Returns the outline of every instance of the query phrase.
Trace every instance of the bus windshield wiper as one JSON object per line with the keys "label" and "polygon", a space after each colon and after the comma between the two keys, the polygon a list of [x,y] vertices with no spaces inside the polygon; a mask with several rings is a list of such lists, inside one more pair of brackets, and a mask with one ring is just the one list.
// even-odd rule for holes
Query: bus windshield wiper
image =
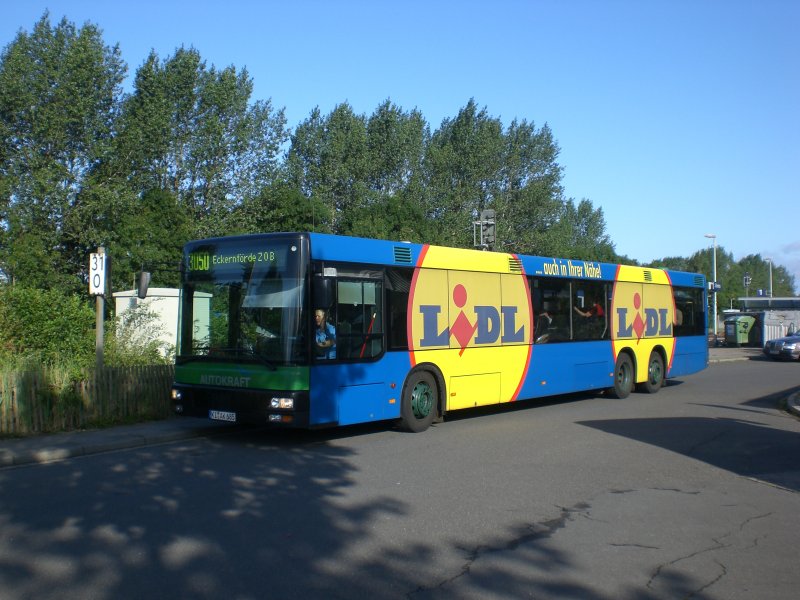
{"label": "bus windshield wiper", "polygon": [[276,365],[261,354],[243,347],[215,347],[210,348],[208,356],[213,358],[217,354],[235,359],[242,357],[255,359],[272,370],[277,370]]}
{"label": "bus windshield wiper", "polygon": [[254,351],[243,348],[239,348],[235,350],[237,351],[239,356],[254,358],[273,371],[278,370],[274,363],[269,360],[261,354]]}
{"label": "bus windshield wiper", "polygon": [[211,347],[206,349],[207,354],[185,355],[176,358],[176,363],[184,364],[190,362],[201,360],[212,360],[222,358],[235,359],[240,357],[253,358],[273,371],[277,370],[277,366],[272,362],[261,354],[245,348],[237,347]]}

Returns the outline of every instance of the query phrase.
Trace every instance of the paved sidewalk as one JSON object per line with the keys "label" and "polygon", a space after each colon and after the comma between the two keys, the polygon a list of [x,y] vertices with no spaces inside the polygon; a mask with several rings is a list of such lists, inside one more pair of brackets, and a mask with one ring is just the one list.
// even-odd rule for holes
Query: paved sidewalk
{"label": "paved sidewalk", "polygon": [[[111,451],[140,447],[148,445],[223,434],[232,431],[230,424],[218,423],[204,419],[185,417],[174,417],[159,421],[101,429],[15,438],[0,440],[0,468],[35,463],[43,463]],[[709,364],[747,360],[766,360],[760,348],[740,348],[714,347],[709,350]],[[788,398],[788,409],[800,417],[800,392]]]}
{"label": "paved sidewalk", "polygon": [[754,360],[767,359],[763,353],[762,349],[757,347],[735,347],[719,346],[719,347],[709,347],[709,364],[724,362],[746,360]]}
{"label": "paved sidewalk", "polygon": [[0,440],[0,468],[35,463],[42,463],[112,451],[140,447],[148,445],[223,434],[231,431],[231,424],[219,423],[205,419],[186,417],[173,417],[164,420],[92,430],[38,435]]}

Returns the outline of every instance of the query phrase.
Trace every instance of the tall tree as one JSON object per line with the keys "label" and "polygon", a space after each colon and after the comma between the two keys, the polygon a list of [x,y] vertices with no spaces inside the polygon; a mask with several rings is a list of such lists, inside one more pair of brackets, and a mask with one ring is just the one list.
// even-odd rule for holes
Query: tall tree
{"label": "tall tree", "polygon": [[520,253],[552,255],[559,255],[561,248],[555,243],[553,233],[563,212],[563,190],[561,184],[562,170],[557,161],[559,150],[547,125],[537,130],[533,123],[514,120],[504,134],[503,163],[501,173],[501,193],[496,200],[497,239],[499,243],[497,247]]}
{"label": "tall tree", "polygon": [[368,161],[366,119],[363,115],[356,115],[348,103],[339,104],[327,117],[322,117],[318,107],[314,109],[309,118],[300,124],[293,135],[287,159],[287,174],[292,186],[300,190],[308,197],[313,197],[322,202],[329,210],[330,218],[326,220],[334,233],[348,233],[353,212],[367,204]]}
{"label": "tall tree", "polygon": [[485,109],[479,109],[472,98],[454,119],[446,119],[438,130],[433,133],[426,156],[426,166],[430,213],[437,223],[437,233],[433,241],[449,246],[470,247],[473,243],[471,216],[474,210],[479,212],[487,208],[492,208],[500,190],[501,171],[504,142],[502,125],[498,119],[490,117]]}
{"label": "tall tree", "polygon": [[4,242],[0,248],[0,267],[10,279],[43,287],[60,286],[68,288],[79,284],[78,276],[69,265],[77,261],[77,246],[64,227],[88,175],[109,152],[113,136],[113,126],[126,67],[120,56],[119,48],[104,46],[99,28],[89,23],[78,29],[65,19],[53,27],[46,13],[35,25],[31,33],[22,31],[0,56],[0,159],[0,182],[4,196],[0,206],[0,230],[4,230]]}
{"label": "tall tree", "polygon": [[559,218],[552,231],[550,242],[554,245],[548,254],[569,258],[610,262],[615,262],[617,258],[613,245],[605,230],[605,222],[601,208],[595,209],[588,199],[583,199],[576,205],[571,198],[563,206]]}
{"label": "tall tree", "polygon": [[367,193],[364,206],[353,212],[347,222],[350,233],[361,236],[419,241],[428,241],[431,234],[430,222],[426,219],[423,163],[429,132],[427,124],[419,111],[405,112],[387,99],[372,113],[367,122]]}
{"label": "tall tree", "polygon": [[227,220],[232,211],[242,200],[258,196],[263,188],[275,182],[279,169],[280,147],[288,138],[284,111],[273,109],[270,101],[251,102],[252,81],[246,70],[237,71],[233,66],[220,70],[207,66],[195,49],[181,48],[162,63],[153,52],[136,72],[135,89],[124,105],[115,172],[131,175],[140,195],[151,189],[170,191],[194,215],[195,236],[223,234],[229,228]]}

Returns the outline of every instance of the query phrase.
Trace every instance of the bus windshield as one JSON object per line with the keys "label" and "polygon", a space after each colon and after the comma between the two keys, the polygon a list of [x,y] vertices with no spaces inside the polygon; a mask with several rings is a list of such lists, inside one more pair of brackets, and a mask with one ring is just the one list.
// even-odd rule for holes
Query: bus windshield
{"label": "bus windshield", "polygon": [[260,247],[257,239],[243,238],[230,240],[212,240],[186,248],[179,314],[178,364],[196,360],[251,362],[273,369],[279,366],[308,363],[307,338],[308,319],[304,312],[305,272],[301,239],[271,238]]}

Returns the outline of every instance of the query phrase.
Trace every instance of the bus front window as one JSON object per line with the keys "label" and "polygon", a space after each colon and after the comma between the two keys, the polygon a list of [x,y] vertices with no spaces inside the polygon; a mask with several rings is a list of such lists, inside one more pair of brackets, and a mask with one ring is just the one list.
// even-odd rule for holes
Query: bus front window
{"label": "bus front window", "polygon": [[[198,273],[190,271],[184,278],[179,318],[179,342],[178,363],[190,360],[225,360],[261,363],[270,367],[307,363],[307,319],[304,313],[304,279],[299,267],[301,261],[295,260],[281,265],[252,263],[232,267],[222,262],[222,268],[208,269]],[[218,255],[240,256],[224,249],[214,248]]]}

